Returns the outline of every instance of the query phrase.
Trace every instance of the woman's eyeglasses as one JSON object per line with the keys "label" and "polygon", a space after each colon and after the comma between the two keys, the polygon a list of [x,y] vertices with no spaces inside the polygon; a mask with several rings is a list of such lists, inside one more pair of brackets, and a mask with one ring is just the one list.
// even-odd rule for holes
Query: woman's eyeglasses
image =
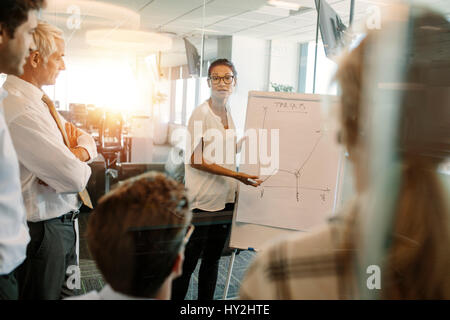
{"label": "woman's eyeglasses", "polygon": [[235,75],[226,75],[222,77],[213,75],[215,76],[210,76],[209,78],[213,84],[219,84],[222,79],[225,84],[231,84],[233,82],[234,76]]}

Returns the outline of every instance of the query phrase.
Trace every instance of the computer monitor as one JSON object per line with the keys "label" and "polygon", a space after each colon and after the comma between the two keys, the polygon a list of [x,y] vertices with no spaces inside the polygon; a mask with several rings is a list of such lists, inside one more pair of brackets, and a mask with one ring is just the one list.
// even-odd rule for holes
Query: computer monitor
{"label": "computer monitor", "polygon": [[324,0],[315,0],[315,4],[319,15],[319,21],[320,29],[322,40],[324,47],[326,56],[330,58],[338,55],[341,49],[345,46],[346,42],[345,35],[347,27],[342,21],[340,17],[332,7]]}
{"label": "computer monitor", "polygon": [[185,46],[188,65],[189,73],[192,76],[199,76],[200,74],[200,57],[197,50],[195,46],[185,38],[183,38],[184,40]]}

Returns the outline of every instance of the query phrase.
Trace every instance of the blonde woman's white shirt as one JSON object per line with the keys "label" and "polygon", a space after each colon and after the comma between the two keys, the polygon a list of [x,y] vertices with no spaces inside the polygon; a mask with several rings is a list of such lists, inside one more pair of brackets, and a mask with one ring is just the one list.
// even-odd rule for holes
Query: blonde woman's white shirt
{"label": "blonde woman's white shirt", "polygon": [[[4,107],[5,117],[20,164],[20,177],[23,197],[27,214],[28,221],[35,222],[55,218],[74,210],[79,210],[81,203],[77,193],[85,188],[91,174],[91,170],[87,163],[83,162],[76,158],[64,143],[63,137],[54,119],[50,113],[47,105],[42,101],[43,91],[31,84],[17,77],[9,75],[4,85],[9,94],[4,101]],[[95,140],[87,133],[83,133],[78,139],[78,146],[85,148],[90,156],[90,162],[97,156]],[[65,128],[66,119],[59,115],[62,124]],[[41,184],[40,180],[46,183],[48,185]]]}
{"label": "blonde woman's white shirt", "polygon": [[[233,171],[236,171],[236,149],[235,126],[228,108],[226,108],[228,124],[228,129],[225,129],[219,116],[215,115],[211,109],[207,101],[195,108],[189,120],[188,129],[191,141],[187,141],[186,157],[188,161],[192,153],[202,137],[204,142],[203,157],[206,160]],[[185,182],[192,205],[193,210],[195,208],[206,211],[218,211],[225,208],[226,203],[234,203],[237,186],[237,181],[232,178],[213,174],[192,168],[188,162],[185,166]],[[218,144],[224,146],[217,151],[215,147],[216,145],[215,138],[222,141]],[[216,158],[220,158],[219,162]]]}
{"label": "blonde woman's white shirt", "polygon": [[19,166],[17,158],[6,123],[4,119],[2,101],[7,95],[6,91],[0,87],[0,275],[9,274],[25,260],[27,244],[29,243],[30,238],[26,221],[26,215],[23,203],[21,189],[19,174]]}

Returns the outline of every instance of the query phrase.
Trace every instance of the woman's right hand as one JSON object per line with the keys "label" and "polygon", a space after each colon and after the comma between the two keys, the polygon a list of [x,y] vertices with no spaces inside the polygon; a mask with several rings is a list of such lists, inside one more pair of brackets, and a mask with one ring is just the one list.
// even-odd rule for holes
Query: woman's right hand
{"label": "woman's right hand", "polygon": [[235,178],[239,181],[247,185],[249,185],[254,187],[258,187],[263,181],[258,178],[260,177],[253,175],[249,175],[241,172],[237,172],[239,173],[236,173]]}

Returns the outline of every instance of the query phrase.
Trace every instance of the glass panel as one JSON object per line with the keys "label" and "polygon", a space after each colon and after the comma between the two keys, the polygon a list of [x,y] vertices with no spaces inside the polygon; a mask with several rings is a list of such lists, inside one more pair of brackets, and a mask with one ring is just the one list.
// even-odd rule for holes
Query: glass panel
{"label": "glass panel", "polygon": [[[48,5],[40,17],[61,29],[66,45],[65,59],[66,70],[60,72],[55,84],[42,88],[55,102],[66,118],[96,138],[99,145],[104,118],[111,117],[121,124],[120,133],[113,137],[107,137],[107,141],[125,141],[119,159],[114,158],[115,153],[99,148],[107,167],[121,172],[115,182],[156,168],[162,171],[161,163],[168,163],[169,153],[181,151],[173,148],[169,135],[179,127],[184,127],[195,108],[210,97],[211,91],[207,84],[207,68],[215,60],[223,57],[233,62],[237,71],[237,84],[228,102],[239,139],[244,133],[249,91],[302,93],[333,96],[337,94],[336,84],[330,83],[336,70],[337,57],[332,54],[335,42],[333,36],[338,34],[349,43],[341,23],[348,27],[350,16],[350,1],[322,1],[322,10],[329,3],[327,14],[334,15],[322,18],[322,26],[329,26],[320,32],[316,25],[318,16],[314,0],[269,1],[265,0],[172,0],[168,1],[132,0],[128,1],[108,0],[97,1],[47,0]],[[350,38],[356,45],[368,24],[377,27],[376,16],[390,0],[374,1],[355,1],[354,34]],[[354,195],[352,167],[345,159],[345,167],[342,173],[343,195],[340,202]],[[449,1],[423,1],[434,6],[449,18],[450,12]],[[194,299],[197,291],[189,290],[185,298]],[[442,164],[440,171],[445,173],[450,171],[448,164]],[[227,298],[237,298],[237,285]],[[140,161],[144,163],[159,162],[148,167],[139,166]],[[97,191],[98,198],[105,192],[103,184]],[[216,288],[225,287],[222,276]],[[221,297],[223,290],[216,290],[216,299]],[[116,167],[117,159],[128,164]],[[182,165],[173,167],[184,172]],[[184,181],[184,173],[180,174],[179,181]],[[5,77],[0,75],[0,85]],[[105,177],[104,171],[98,176]]]}

